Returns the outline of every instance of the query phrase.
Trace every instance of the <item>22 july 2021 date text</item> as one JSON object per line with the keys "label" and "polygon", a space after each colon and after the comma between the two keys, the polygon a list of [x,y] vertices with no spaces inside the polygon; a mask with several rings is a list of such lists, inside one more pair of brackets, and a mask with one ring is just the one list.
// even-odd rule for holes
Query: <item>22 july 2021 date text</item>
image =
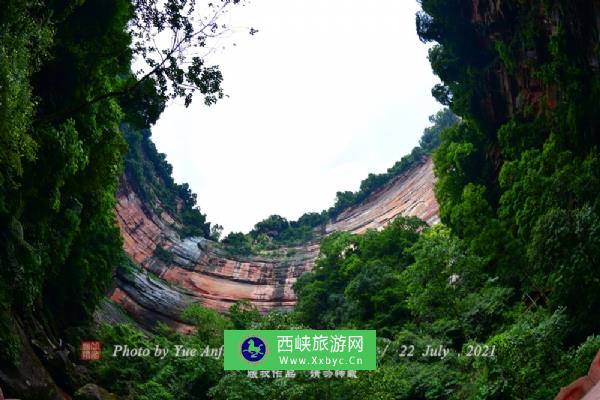
{"label": "22 july 2021 date text", "polygon": [[496,345],[467,344],[463,346],[462,351],[458,352],[452,348],[441,345],[427,345],[423,348],[418,348],[413,345],[401,345],[398,353],[399,357],[407,358],[418,357],[427,357],[443,359],[455,352],[458,357],[471,357],[496,358]]}

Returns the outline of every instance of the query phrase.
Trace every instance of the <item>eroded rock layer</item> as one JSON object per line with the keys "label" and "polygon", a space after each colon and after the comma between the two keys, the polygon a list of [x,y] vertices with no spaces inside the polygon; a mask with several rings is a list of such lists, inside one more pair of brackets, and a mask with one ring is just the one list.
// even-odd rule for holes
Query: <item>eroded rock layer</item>
{"label": "eroded rock layer", "polygon": [[[282,248],[257,256],[234,256],[221,244],[201,238],[191,238],[181,239],[177,233],[178,222],[163,209],[151,209],[141,201],[128,183],[124,180],[117,197],[116,214],[124,241],[125,252],[143,269],[130,268],[126,272],[119,270],[116,275],[114,287],[110,294],[111,299],[122,306],[132,317],[147,328],[160,321],[184,332],[192,329],[180,320],[179,315],[186,305],[196,302],[223,312],[236,301],[248,300],[263,312],[274,309],[289,310],[295,305],[296,299],[292,286],[300,275],[313,267],[319,252],[318,241],[300,247]],[[361,233],[368,229],[379,229],[399,215],[416,216],[431,224],[438,222],[438,207],[433,191],[434,177],[431,159],[426,159],[374,193],[363,202],[344,211],[334,220],[317,230],[327,233],[338,231]],[[154,255],[157,246],[167,249],[173,257],[166,261]]]}
{"label": "eroded rock layer", "polygon": [[342,212],[335,220],[327,224],[326,229],[327,233],[338,231],[348,231],[356,233],[362,233],[368,229],[380,229],[399,215],[410,216],[416,216],[425,221],[430,225],[439,222],[438,205],[433,192],[434,177],[432,160],[428,158],[427,160],[397,177],[391,182],[369,196],[365,201]]}

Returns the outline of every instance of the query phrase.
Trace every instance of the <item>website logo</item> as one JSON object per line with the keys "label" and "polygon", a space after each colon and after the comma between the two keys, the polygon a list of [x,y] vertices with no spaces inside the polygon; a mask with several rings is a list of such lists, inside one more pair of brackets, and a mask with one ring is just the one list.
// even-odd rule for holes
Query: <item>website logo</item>
{"label": "website logo", "polygon": [[376,370],[376,332],[372,330],[224,330],[224,370],[260,370],[264,371],[291,370]]}
{"label": "website logo", "polygon": [[253,362],[257,362],[261,360],[265,355],[267,350],[265,342],[261,339],[257,337],[253,336],[248,338],[242,342],[241,349],[241,353],[244,358],[248,361]]}

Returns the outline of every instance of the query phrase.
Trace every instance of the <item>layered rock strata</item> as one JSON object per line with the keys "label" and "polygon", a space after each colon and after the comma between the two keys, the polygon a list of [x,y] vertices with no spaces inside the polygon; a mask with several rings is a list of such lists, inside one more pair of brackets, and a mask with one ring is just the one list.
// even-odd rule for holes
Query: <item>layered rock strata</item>
{"label": "layered rock strata", "polygon": [[[296,299],[292,286],[301,274],[312,269],[319,252],[318,239],[303,246],[277,249],[257,256],[234,256],[221,244],[201,238],[191,238],[181,239],[177,233],[178,223],[170,214],[158,207],[151,209],[141,201],[128,183],[124,180],[117,197],[116,214],[123,238],[125,250],[132,260],[142,268],[119,269],[116,274],[114,287],[109,294],[110,299],[122,306],[126,312],[143,326],[150,328],[157,322],[164,322],[178,330],[184,332],[192,328],[179,319],[180,312],[189,304],[197,302],[222,312],[238,300],[248,300],[263,312],[270,310],[290,310],[295,305]],[[315,230],[327,234],[338,231],[361,233],[369,229],[380,229],[399,215],[416,216],[431,224],[438,222],[438,207],[433,191],[434,177],[431,159],[425,159],[371,195],[361,203],[344,211],[334,220]],[[169,251],[172,257],[166,261],[154,255],[158,246]]]}

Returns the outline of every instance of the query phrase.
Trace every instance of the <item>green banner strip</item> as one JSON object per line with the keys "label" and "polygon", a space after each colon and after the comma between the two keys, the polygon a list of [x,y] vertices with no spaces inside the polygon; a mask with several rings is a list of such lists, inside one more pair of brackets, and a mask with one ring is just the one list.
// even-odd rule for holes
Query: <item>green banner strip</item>
{"label": "green banner strip", "polygon": [[224,370],[376,370],[376,330],[226,330],[224,337]]}

